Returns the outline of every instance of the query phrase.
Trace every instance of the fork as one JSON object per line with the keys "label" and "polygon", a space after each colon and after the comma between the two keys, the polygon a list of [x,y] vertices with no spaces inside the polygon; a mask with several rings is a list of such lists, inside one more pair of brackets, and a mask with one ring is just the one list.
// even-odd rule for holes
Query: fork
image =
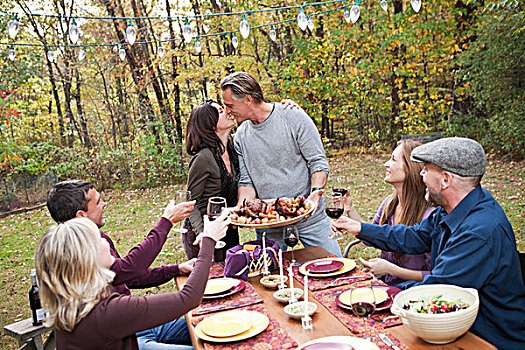
{"label": "fork", "polygon": [[342,277],[335,279],[331,281],[324,281],[322,282],[326,285],[330,285],[334,284],[338,281],[340,280],[355,279],[359,279],[365,277],[367,277],[367,279],[372,278],[373,278],[373,275],[369,274],[366,274],[362,276],[352,276]]}

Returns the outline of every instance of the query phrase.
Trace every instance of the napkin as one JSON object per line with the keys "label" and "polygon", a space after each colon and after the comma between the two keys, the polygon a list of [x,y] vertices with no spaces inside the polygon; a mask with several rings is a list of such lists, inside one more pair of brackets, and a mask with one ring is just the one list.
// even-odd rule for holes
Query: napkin
{"label": "napkin", "polygon": [[[255,349],[260,350],[266,350],[283,349],[281,350],[295,349],[298,345],[279,324],[268,312],[263,305],[254,305],[240,309],[243,310],[256,311],[264,314],[269,318],[270,323],[266,330],[254,337],[232,343],[212,343],[204,342],[204,348],[208,350],[251,350]],[[206,316],[192,318],[191,322],[194,327],[206,317]]]}

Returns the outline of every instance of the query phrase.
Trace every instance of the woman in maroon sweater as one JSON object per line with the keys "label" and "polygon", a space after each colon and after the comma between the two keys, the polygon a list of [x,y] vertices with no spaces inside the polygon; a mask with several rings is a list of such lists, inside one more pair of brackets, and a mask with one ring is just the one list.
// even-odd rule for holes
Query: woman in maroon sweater
{"label": "woman in maroon sweater", "polygon": [[210,222],[205,218],[203,233],[197,237],[196,244],[201,244],[200,252],[193,271],[183,289],[178,292],[138,297],[112,293],[110,283],[115,274],[109,268],[113,263],[115,258],[111,255],[108,242],[100,236],[97,226],[90,219],[78,218],[50,228],[45,234],[39,243],[35,253],[35,262],[40,285],[40,298],[48,314],[44,325],[55,328],[57,349],[138,349],[135,332],[158,326],[181,316],[199,305],[203,295],[207,280],[215,243],[225,236],[229,221],[225,212],[217,220]]}

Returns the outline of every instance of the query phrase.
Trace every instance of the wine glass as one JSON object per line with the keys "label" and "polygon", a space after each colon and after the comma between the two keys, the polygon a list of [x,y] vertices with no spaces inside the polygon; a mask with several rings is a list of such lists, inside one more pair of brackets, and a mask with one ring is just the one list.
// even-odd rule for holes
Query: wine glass
{"label": "wine glass", "polygon": [[[222,197],[210,197],[208,201],[207,210],[207,214],[210,221],[214,220],[221,215],[223,208],[226,208],[227,204],[226,203],[226,199]],[[226,244],[224,241],[218,240],[215,247],[216,249],[220,249],[225,248]]]}
{"label": "wine glass", "polygon": [[[190,201],[191,199],[191,192],[188,190],[180,190],[176,191],[176,197],[175,199],[176,203],[180,203]],[[176,229],[174,229],[175,232],[186,233],[187,229],[183,227],[184,220],[179,223],[179,227]]]}
{"label": "wine glass", "polygon": [[297,263],[297,262],[294,258],[294,247],[298,244],[299,240],[299,234],[297,228],[298,227],[291,225],[293,226],[285,226],[283,229],[283,238],[284,242],[287,246],[292,248],[292,258],[291,263],[294,267]]}
{"label": "wine glass", "polygon": [[375,311],[376,307],[376,301],[374,292],[371,284],[367,284],[360,287],[352,287],[350,293],[350,301],[353,313],[359,317],[363,317],[364,323],[364,338],[370,341],[374,341],[371,337],[367,336],[367,325],[369,316]]}
{"label": "wine glass", "polygon": [[[344,200],[342,194],[338,192],[333,193],[325,195],[325,209],[326,213],[329,217],[333,219],[337,219],[343,214],[344,210]],[[330,235],[329,238],[338,240],[343,238],[342,234],[337,236],[335,235]]]}
{"label": "wine glass", "polygon": [[342,175],[338,176],[335,176],[332,181],[332,188],[333,192],[336,192],[341,193],[342,196],[345,196],[347,192],[347,180],[346,176]]}

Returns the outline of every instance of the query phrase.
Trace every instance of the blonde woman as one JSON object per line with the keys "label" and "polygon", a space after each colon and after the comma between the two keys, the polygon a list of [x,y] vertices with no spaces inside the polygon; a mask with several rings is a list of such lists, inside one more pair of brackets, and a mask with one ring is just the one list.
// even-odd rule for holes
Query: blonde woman
{"label": "blonde woman", "polygon": [[[35,253],[35,262],[40,285],[40,295],[43,306],[48,313],[44,325],[55,328],[57,349],[138,349],[137,341],[135,333],[147,329],[166,323],[183,315],[200,304],[207,280],[215,243],[225,235],[229,220],[224,212],[216,221],[209,222],[205,216],[203,233],[197,237],[196,243],[202,245],[193,271],[183,289],[178,292],[138,297],[119,294],[112,291],[110,284],[115,274],[109,268],[113,263],[115,258],[111,255],[108,242],[100,236],[98,228],[91,220],[84,218],[76,218],[59,225],[51,227],[45,234],[39,243]],[[164,349],[177,349],[176,345]]]}
{"label": "blonde woman", "polygon": [[[398,143],[389,160],[385,163],[386,173],[383,181],[394,187],[393,193],[386,198],[380,206],[372,224],[387,225],[394,225],[401,224],[410,226],[420,222],[429,215],[435,208],[425,200],[425,185],[422,180],[420,173],[423,167],[423,163],[417,163],[410,160],[410,155],[413,149],[421,145],[421,142],[412,140],[403,140]],[[374,258],[367,261],[361,258],[360,259],[366,270],[378,276],[387,284],[405,288],[415,281],[419,282],[430,273],[430,253],[414,255],[404,254],[382,251],[380,258]],[[355,209],[348,191],[345,197],[345,209],[349,217],[360,222],[364,222]]]}

